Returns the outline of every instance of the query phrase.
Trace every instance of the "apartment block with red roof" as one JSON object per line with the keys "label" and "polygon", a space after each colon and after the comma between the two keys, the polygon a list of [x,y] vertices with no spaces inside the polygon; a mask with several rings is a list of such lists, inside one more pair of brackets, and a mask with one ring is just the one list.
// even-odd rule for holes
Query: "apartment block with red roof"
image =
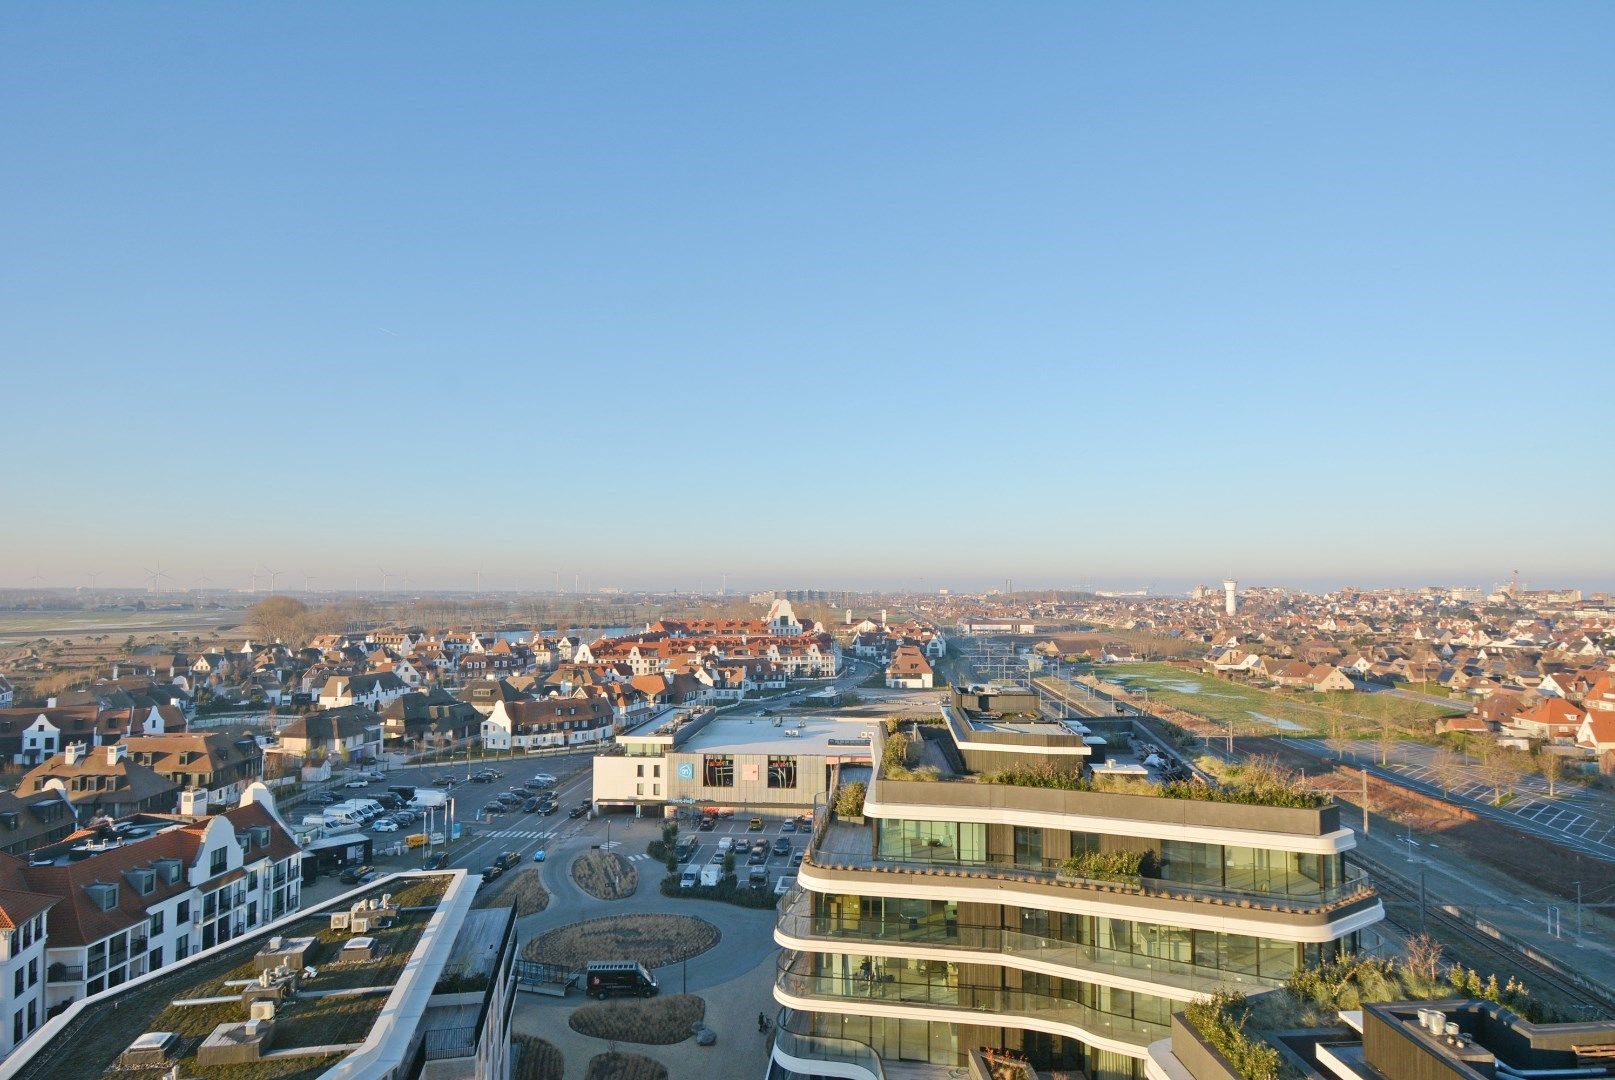
{"label": "apartment block with red roof", "polygon": [[[300,907],[301,851],[274,812],[263,803],[251,802],[223,814],[192,820],[165,815],[142,815],[92,830],[82,830],[61,843],[33,852],[27,861],[0,854],[0,910],[13,920],[28,917],[26,904],[14,913],[5,882],[14,882],[29,895],[51,898],[44,934],[44,1004],[50,1009],[114,986],[241,935]],[[5,992],[15,987],[0,984],[0,1010],[16,1011]]]}

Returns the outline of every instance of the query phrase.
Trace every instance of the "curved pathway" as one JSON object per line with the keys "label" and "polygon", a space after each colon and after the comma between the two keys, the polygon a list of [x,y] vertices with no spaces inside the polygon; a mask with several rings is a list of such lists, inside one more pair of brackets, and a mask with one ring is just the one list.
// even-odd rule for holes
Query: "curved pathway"
{"label": "curved pathway", "polygon": [[[615,901],[598,900],[579,889],[570,874],[571,861],[604,839],[603,827],[594,822],[587,830],[557,839],[538,868],[551,898],[547,910],[519,919],[516,934],[521,945],[551,929],[600,916],[631,914],[683,914],[702,918],[718,928],[721,938],[716,946],[686,961],[654,969],[663,993],[682,993],[685,988],[707,1000],[706,1022],[719,1035],[717,1047],[699,1048],[690,1040],[662,1047],[619,1042],[617,1048],[651,1057],[667,1065],[671,1080],[719,1071],[724,1076],[761,1076],[766,1066],[768,1042],[755,1027],[758,1012],[772,1017],[777,1010],[772,995],[777,949],[772,936],[777,914],[774,909],[748,909],[715,901],[664,897],[659,890],[666,868],[654,859],[632,861],[640,880],[633,896]],[[611,1048],[608,1042],[572,1032],[566,1020],[574,1008],[588,1000],[577,994],[562,998],[519,991],[512,1030],[553,1042],[565,1056],[565,1080],[582,1080],[590,1058]],[[660,820],[613,818],[611,829],[612,849],[625,857],[643,854],[647,844],[660,836]]]}

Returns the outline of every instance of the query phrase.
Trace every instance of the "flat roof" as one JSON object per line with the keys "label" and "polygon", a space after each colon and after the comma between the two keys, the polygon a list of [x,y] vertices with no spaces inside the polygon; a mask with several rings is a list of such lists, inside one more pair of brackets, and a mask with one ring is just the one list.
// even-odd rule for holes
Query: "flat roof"
{"label": "flat roof", "polygon": [[871,751],[869,741],[859,741],[864,732],[872,732],[882,721],[876,718],[844,718],[788,715],[772,717],[727,716],[714,719],[674,752],[751,754],[866,755]]}

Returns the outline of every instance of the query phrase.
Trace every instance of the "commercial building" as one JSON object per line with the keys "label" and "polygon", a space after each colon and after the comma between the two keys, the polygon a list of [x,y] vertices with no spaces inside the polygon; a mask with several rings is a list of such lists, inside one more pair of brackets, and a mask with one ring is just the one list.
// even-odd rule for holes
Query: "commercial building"
{"label": "commercial building", "polygon": [[401,873],[343,895],[311,911],[295,913],[82,1000],[49,1020],[0,1065],[0,1080],[53,1080],[66,1074],[160,1075],[174,1068],[180,1076],[292,1075],[365,1080],[502,1080],[509,1076],[509,1028],[514,1004],[515,920],[513,907],[472,911],[477,882],[463,871]]}
{"label": "commercial building", "polygon": [[838,720],[826,717],[738,717],[709,712],[693,718],[683,713],[642,730],[617,736],[621,754],[596,757],[593,763],[594,799],[599,808],[632,807],[639,813],[683,805],[799,813],[823,802],[842,766],[869,764],[873,721]]}
{"label": "commercial building", "polygon": [[796,887],[782,903],[775,939],[783,947],[775,993],[782,1010],[771,1063],[775,1078],[824,1076],[879,1080],[883,1062],[924,1063],[944,1077],[978,1048],[1013,1051],[1043,1069],[1079,1069],[1095,1080],[1140,1078],[1150,1045],[1168,1037],[1172,1013],[1188,1000],[1228,987],[1246,990],[1279,986],[1298,968],[1355,948],[1358,932],[1383,917],[1373,887],[1344,865],[1355,838],[1333,803],[1295,791],[1282,799],[1255,789],[1226,788],[1211,800],[1181,780],[1186,765],[1126,721],[1090,721],[1093,729],[994,709],[975,713],[949,705],[939,725],[913,725],[899,745],[881,729],[875,730],[874,767],[861,807],[821,808]]}

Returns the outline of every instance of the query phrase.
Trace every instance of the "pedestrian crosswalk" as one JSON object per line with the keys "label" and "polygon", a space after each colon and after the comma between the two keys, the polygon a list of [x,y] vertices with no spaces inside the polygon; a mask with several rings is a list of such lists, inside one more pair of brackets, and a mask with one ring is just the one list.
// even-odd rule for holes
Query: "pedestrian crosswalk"
{"label": "pedestrian crosswalk", "polygon": [[650,855],[641,853],[643,854],[632,855],[626,857],[628,861],[633,862],[650,860]]}
{"label": "pedestrian crosswalk", "polygon": [[558,830],[540,831],[508,830],[503,830],[486,834],[494,838],[525,839],[550,839],[560,834]]}

